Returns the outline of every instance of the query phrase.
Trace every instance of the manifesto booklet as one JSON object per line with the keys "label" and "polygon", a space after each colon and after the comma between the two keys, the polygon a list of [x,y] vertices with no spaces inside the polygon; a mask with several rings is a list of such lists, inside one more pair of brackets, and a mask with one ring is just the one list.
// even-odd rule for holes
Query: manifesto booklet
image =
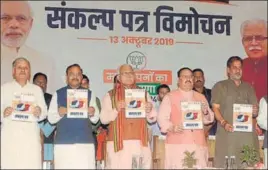
{"label": "manifesto booklet", "polygon": [[125,92],[125,96],[126,108],[125,113],[126,118],[144,118],[146,117],[145,110],[145,89],[126,89]]}
{"label": "manifesto booklet", "polygon": [[252,132],[252,119],[253,109],[252,105],[246,104],[234,104],[233,107],[233,123],[234,131],[243,132]]}
{"label": "manifesto booklet", "polygon": [[67,92],[67,118],[88,118],[88,90],[86,89],[68,89]]}
{"label": "manifesto booklet", "polygon": [[35,116],[33,114],[34,104],[35,98],[33,94],[31,93],[14,93],[13,102],[12,100],[12,105],[14,110],[12,114],[12,120],[17,121],[22,121],[33,122],[37,120]]}
{"label": "manifesto booklet", "polygon": [[181,103],[182,118],[183,124],[183,128],[186,129],[203,129],[203,119],[201,107],[201,102],[190,102],[184,101],[182,102]]}

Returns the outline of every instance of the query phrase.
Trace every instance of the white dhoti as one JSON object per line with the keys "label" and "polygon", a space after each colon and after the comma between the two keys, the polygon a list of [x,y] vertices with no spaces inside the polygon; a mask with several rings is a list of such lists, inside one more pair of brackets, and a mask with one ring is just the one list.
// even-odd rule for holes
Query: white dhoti
{"label": "white dhoti", "polygon": [[1,129],[1,169],[41,169],[42,167],[40,132],[38,129],[38,125],[33,123],[15,122],[10,121],[8,125]]}
{"label": "white dhoti", "polygon": [[107,160],[105,169],[132,169],[132,160],[133,156],[142,157],[142,165],[141,165],[143,169],[151,169],[152,156],[151,153],[150,146],[146,147],[142,146],[140,140],[124,140],[123,143],[123,150],[121,150],[117,152],[114,151],[114,144],[112,141],[108,141],[107,144]]}
{"label": "white dhoti", "polygon": [[54,156],[55,160],[54,161],[55,165],[54,168],[57,169],[94,169],[96,168],[95,163],[95,151],[94,144],[56,144],[54,150]]}

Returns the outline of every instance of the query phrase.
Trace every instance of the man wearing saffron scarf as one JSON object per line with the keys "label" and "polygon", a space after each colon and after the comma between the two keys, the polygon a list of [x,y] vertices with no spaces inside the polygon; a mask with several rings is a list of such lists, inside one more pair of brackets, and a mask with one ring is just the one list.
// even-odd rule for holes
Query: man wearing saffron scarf
{"label": "man wearing saffron scarf", "polygon": [[[203,168],[207,167],[208,159],[208,149],[206,141],[204,128],[200,129],[186,129],[183,126],[183,113],[182,109],[181,102],[195,102],[200,104],[200,115],[202,119],[201,125],[204,124],[208,124],[214,121],[214,113],[210,110],[209,105],[205,97],[201,94],[193,90],[193,73],[191,69],[187,67],[183,67],[177,72],[179,89],[172,91],[165,96],[160,106],[158,115],[157,120],[160,126],[161,132],[167,133],[166,142],[166,150],[165,165],[165,169],[182,169],[186,166],[183,165],[183,160],[185,156],[185,152],[187,151],[191,153],[194,152],[194,156],[197,160],[196,167]],[[187,111],[187,115],[189,114]]]}
{"label": "man wearing saffron scarf", "polygon": [[[55,159],[54,158],[55,169],[95,169],[95,156],[94,139],[93,137],[91,123],[96,123],[99,119],[99,112],[96,103],[96,98],[94,94],[89,89],[81,88],[82,76],[82,69],[78,64],[74,64],[67,67],[66,72],[66,81],[68,85],[56,91],[53,96],[51,102],[48,114],[48,119],[51,124],[56,124],[57,126],[56,136],[54,141],[55,145],[54,151]],[[67,93],[68,89],[76,89],[85,90],[87,94],[87,106],[88,117],[82,118],[71,118],[67,117],[68,108],[67,103],[68,98]],[[79,105],[80,107],[80,100]]]}
{"label": "man wearing saffron scarf", "polygon": [[142,168],[147,169],[151,169],[151,152],[148,140],[148,136],[147,121],[152,122],[156,121],[156,113],[153,107],[152,102],[148,93],[146,93],[145,97],[147,101],[145,105],[146,118],[126,118],[125,113],[125,89],[139,89],[135,82],[135,73],[133,69],[130,65],[125,64],[121,66],[120,65],[118,79],[119,81],[114,89],[108,92],[105,96],[103,100],[102,106],[102,110],[100,116],[101,122],[104,124],[109,124],[109,129],[106,150],[107,150],[106,169],[132,169],[132,162],[133,156],[138,156],[142,157]]}

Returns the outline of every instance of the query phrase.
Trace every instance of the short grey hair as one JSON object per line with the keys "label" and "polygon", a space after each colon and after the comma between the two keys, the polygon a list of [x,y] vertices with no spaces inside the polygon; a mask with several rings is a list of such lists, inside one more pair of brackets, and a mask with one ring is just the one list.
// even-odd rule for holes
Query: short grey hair
{"label": "short grey hair", "polygon": [[263,19],[250,19],[252,20],[247,20],[242,23],[240,29],[241,36],[243,36],[244,32],[244,28],[249,25],[254,25],[263,24],[267,30],[267,21]]}
{"label": "short grey hair", "polygon": [[30,64],[29,60],[27,60],[27,59],[23,57],[18,57],[20,58],[16,58],[12,63],[12,66],[13,68],[16,67],[16,64],[21,61],[24,61],[28,63],[29,67],[31,67]]}
{"label": "short grey hair", "polygon": [[124,64],[120,65],[117,69],[116,73],[117,73],[119,76],[121,68],[125,66],[129,66],[130,67],[135,71],[133,67],[129,64]]}

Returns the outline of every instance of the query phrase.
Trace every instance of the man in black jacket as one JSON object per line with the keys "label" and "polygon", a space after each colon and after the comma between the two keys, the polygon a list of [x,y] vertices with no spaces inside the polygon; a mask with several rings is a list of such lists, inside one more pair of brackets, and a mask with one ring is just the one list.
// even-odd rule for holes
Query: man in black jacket
{"label": "man in black jacket", "polygon": [[[53,166],[53,148],[55,129],[56,131],[56,126],[50,124],[46,118],[44,121],[38,123],[42,131],[41,138],[43,139],[42,154],[43,161],[45,162],[47,166]],[[33,82],[34,84],[39,86],[43,91],[46,104],[48,110],[52,97],[52,95],[46,92],[47,88],[47,77],[44,73],[38,72],[40,73],[36,73],[33,78]]]}
{"label": "man in black jacket", "polygon": [[47,76],[43,73],[39,72],[35,74],[33,78],[33,83],[38,86],[43,90],[44,94],[45,101],[48,109],[49,107],[49,105],[52,98],[52,95],[46,92],[47,88]]}
{"label": "man in black jacket", "polygon": [[[212,110],[211,99],[211,89],[209,89],[204,86],[205,82],[205,79],[203,70],[199,68],[193,70],[194,80],[194,86],[193,90],[194,90],[204,95],[207,100],[209,104],[209,106]],[[207,126],[206,136],[210,135],[214,135],[216,134],[217,126],[216,120],[215,122]]]}

